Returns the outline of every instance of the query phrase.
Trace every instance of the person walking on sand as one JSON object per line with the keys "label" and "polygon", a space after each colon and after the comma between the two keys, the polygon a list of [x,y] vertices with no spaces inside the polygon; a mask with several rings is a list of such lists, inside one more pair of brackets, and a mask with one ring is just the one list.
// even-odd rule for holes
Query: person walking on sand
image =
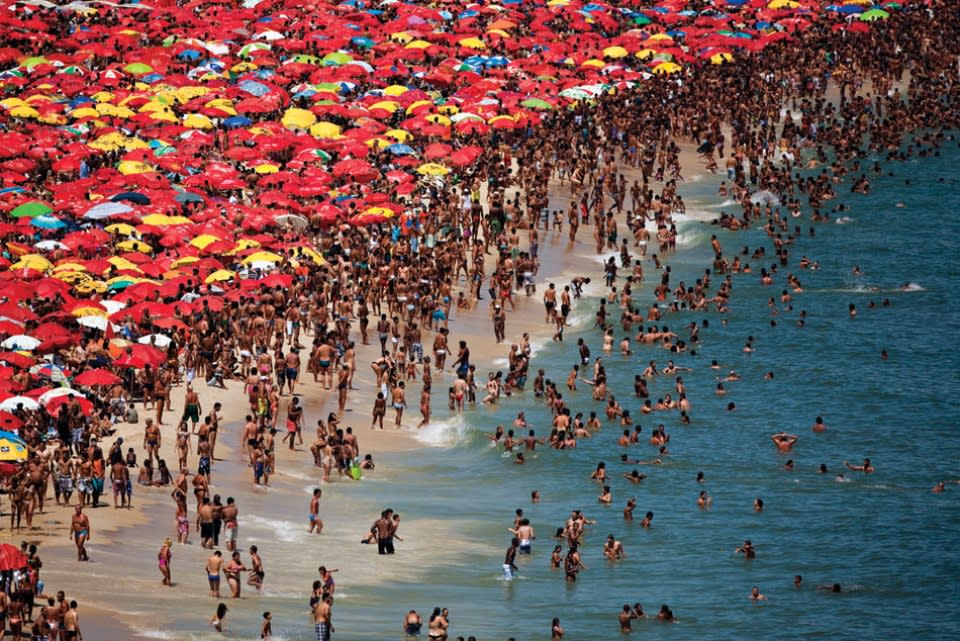
{"label": "person walking on sand", "polygon": [[172,586],[171,582],[172,540],[166,537],[158,553],[158,565],[163,577],[162,584],[166,586]]}
{"label": "person walking on sand", "polygon": [[78,561],[88,561],[89,559],[85,547],[85,543],[90,540],[91,528],[88,517],[83,512],[83,507],[77,504],[72,520],[70,534],[71,538],[73,538],[77,548],[77,555]]}

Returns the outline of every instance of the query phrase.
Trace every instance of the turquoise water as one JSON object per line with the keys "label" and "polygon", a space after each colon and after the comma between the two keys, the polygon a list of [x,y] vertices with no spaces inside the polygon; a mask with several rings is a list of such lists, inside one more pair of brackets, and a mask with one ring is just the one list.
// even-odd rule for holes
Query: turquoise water
{"label": "turquoise water", "polygon": [[[957,275],[960,196],[955,170],[960,154],[955,146],[939,158],[885,165],[895,176],[874,178],[870,196],[850,194],[842,184],[838,200],[852,207],[850,224],[816,223],[816,238],[802,237],[791,250],[791,266],[778,274],[773,287],[760,286],[758,261],[752,274],[734,275],[734,294],[725,326],[717,313],[665,315],[664,322],[686,339],[685,324],[710,318],[696,356],[680,355],[675,362],[694,370],[683,374],[693,406],[691,426],[680,425],[677,411],[641,416],[629,382],[651,358],[663,366],[670,354],[655,348],[638,348],[630,359],[612,353],[604,358],[615,395],[648,433],[661,421],[672,436],[664,465],[640,468],[649,478],[636,487],[619,476],[632,468],[619,463],[618,426],[610,423],[574,451],[540,451],[521,467],[479,435],[523,410],[540,435],[549,433],[549,414],[527,394],[468,415],[452,448],[423,452],[412,467],[403,456],[388,462],[401,467],[380,499],[413,518],[425,511],[461,532],[459,554],[446,554],[426,585],[377,588],[378,598],[402,608],[446,605],[452,613],[451,635],[473,634],[480,638],[548,638],[551,617],[559,616],[569,638],[618,639],[616,615],[623,604],[641,602],[649,613],[668,603],[680,623],[634,622],[635,633],[647,638],[697,639],[790,638],[864,639],[888,637],[940,639],[960,636],[958,612],[957,485],[938,495],[929,491],[936,481],[957,477],[958,437]],[[762,231],[726,232],[694,221],[680,227],[685,247],[671,262],[675,277],[691,283],[710,263],[709,234],[717,232],[725,250],[771,244]],[[548,566],[553,532],[576,507],[598,522],[588,529],[583,555],[588,568],[572,586]],[[521,579],[506,585],[498,577],[513,511],[521,506],[539,532],[532,558],[521,560]],[[598,331],[580,328],[563,346],[547,345],[533,361],[562,385],[575,358],[574,339],[583,335],[597,357],[601,345]],[[795,296],[794,311],[771,316],[766,301],[784,288],[786,270],[799,276],[806,292]],[[588,478],[598,461],[607,462],[615,502],[607,508],[596,503],[600,487]],[[637,496],[636,519],[649,509],[657,514],[649,531],[621,519],[628,496]],[[687,187],[702,209],[717,211],[714,180]],[[600,550],[608,532],[623,542],[629,557],[616,564],[604,561]],[[877,467],[875,474],[848,473],[849,483],[834,482],[844,460],[858,464],[866,455]],[[587,389],[564,396],[573,412],[603,411]],[[801,436],[789,456],[778,455],[768,436],[783,429]],[[714,396],[715,376],[733,368],[743,376],[723,397]],[[392,622],[377,636],[366,621],[362,631],[344,630],[350,638],[391,638]],[[758,548],[757,559],[748,563],[733,552],[746,537]],[[664,377],[649,385],[652,399],[672,391],[673,379]],[[653,459],[657,449],[645,442],[628,450],[632,458]],[[695,501],[700,488],[714,496],[712,511],[698,511]],[[816,585],[838,582],[850,590],[839,595],[816,591]],[[752,604],[747,595],[754,584],[770,599],[764,604]],[[821,263],[818,272],[797,268],[801,254]],[[597,301],[584,301],[576,313],[590,318]],[[810,429],[819,414],[829,429],[816,435]],[[634,298],[643,309],[652,297],[646,288]],[[756,337],[754,354],[741,352],[748,335]],[[529,493],[539,488],[544,502],[531,506]],[[765,511],[753,513],[753,498],[763,497]],[[799,309],[807,310],[806,327],[796,327]],[[804,575],[804,588],[793,588],[793,575]],[[847,317],[849,303],[857,304],[858,318]],[[782,469],[787,457],[795,460],[795,472]],[[789,224],[812,225],[807,214]],[[698,470],[705,472],[705,485],[694,482]],[[719,373],[708,366],[714,358],[723,366]],[[897,291],[907,281],[916,291]],[[816,473],[822,462],[831,473]],[[864,276],[851,274],[858,263]]]}
{"label": "turquoise water", "polygon": [[[630,383],[651,358],[662,366],[671,355],[661,349],[636,347],[634,356],[604,355],[613,393],[642,425],[645,439],[661,421],[672,438],[663,465],[640,468],[650,477],[635,487],[624,480],[615,423],[567,452],[540,448],[520,467],[482,435],[524,411],[540,436],[549,434],[550,416],[529,392],[454,419],[444,415],[421,436],[433,446],[378,458],[378,471],[362,482],[326,485],[321,510],[327,527],[322,537],[306,536],[306,509],[317,474],[280,453],[281,467],[291,473],[241,503],[241,549],[257,543],[267,567],[266,593],[229,604],[226,638],[256,638],[262,611],[272,610],[277,639],[312,639],[306,600],[319,563],[339,568],[334,640],[400,639],[400,616],[413,607],[426,617],[435,605],[451,609],[451,637],[549,639],[551,617],[560,617],[567,639],[620,639],[617,616],[622,604],[641,602],[649,614],[668,603],[680,622],[635,621],[633,633],[645,639],[887,639],[960,638],[957,484],[941,495],[929,492],[935,481],[958,478],[958,303],[956,297],[960,197],[955,170],[960,154],[954,146],[941,157],[884,166],[896,176],[873,179],[873,194],[861,197],[838,187],[853,222],[816,224],[816,238],[801,237],[791,251],[791,267],[807,291],[794,297],[794,311],[771,316],[766,300],[785,287],[783,270],[771,288],[759,285],[759,262],[750,260],[754,273],[735,275],[730,314],[667,314],[662,322],[686,339],[686,324],[709,319],[696,354],[677,355],[692,404],[692,425],[682,426],[676,411],[642,416]],[[174,590],[156,591],[152,556],[159,544],[156,531],[142,529],[124,549],[97,548],[91,574],[107,578],[117,566],[148,562],[112,586],[123,598],[103,594],[104,604],[142,619],[137,631],[155,639],[221,639],[204,627],[217,602],[205,596],[204,553],[196,546],[174,549]],[[711,262],[709,235],[717,233],[726,251],[771,244],[761,230],[731,233],[691,219],[681,223],[681,252],[670,260],[675,278],[691,283]],[[580,336],[600,355],[601,337],[590,326],[600,289],[595,287],[573,312],[584,321],[559,344],[538,347],[533,363],[563,387]],[[597,524],[588,528],[582,553],[587,568],[573,585],[548,566],[553,537],[572,509],[582,509]],[[532,556],[519,559],[520,578],[508,584],[500,576],[515,508],[522,508],[538,532]],[[388,505],[403,515],[397,555],[386,559],[358,541],[379,511]],[[699,216],[720,211],[714,178],[686,185],[688,208]],[[599,461],[606,461],[615,499],[609,508],[598,505],[599,485],[588,477]],[[242,463],[217,463],[215,480],[225,488],[250,483]],[[870,456],[878,472],[834,482],[844,460],[857,463]],[[586,387],[564,397],[573,412],[603,411]],[[801,436],[790,456],[778,455],[768,436],[783,429]],[[626,560],[607,563],[600,552],[608,532],[624,543]],[[723,398],[714,395],[715,376],[733,368],[742,375]],[[747,562],[733,551],[745,538],[754,541],[758,558]],[[674,390],[672,376],[650,383],[652,399]],[[645,442],[627,450],[632,458],[652,459],[657,449]],[[694,503],[701,488],[713,495],[713,509],[701,512]],[[634,523],[621,519],[627,497],[637,497]],[[838,596],[816,590],[816,585],[838,582],[847,590]],[[819,272],[797,268],[801,254],[821,263]],[[633,297],[643,309],[652,300],[649,285]],[[648,509],[656,514],[651,530],[641,529],[639,519]],[[760,605],[747,598],[754,584],[769,598]],[[828,431],[815,435],[810,428],[820,414]],[[748,335],[756,337],[754,354],[741,351]],[[806,328],[795,326],[800,309],[807,310]],[[177,613],[167,621],[146,614],[156,611]],[[766,503],[762,514],[751,510],[756,496]],[[530,504],[532,489],[541,491],[542,503]],[[793,588],[793,575],[804,575],[803,589]],[[856,320],[846,314],[850,302],[860,310]],[[795,460],[795,472],[782,469],[787,457]],[[808,215],[789,223],[811,227]]]}

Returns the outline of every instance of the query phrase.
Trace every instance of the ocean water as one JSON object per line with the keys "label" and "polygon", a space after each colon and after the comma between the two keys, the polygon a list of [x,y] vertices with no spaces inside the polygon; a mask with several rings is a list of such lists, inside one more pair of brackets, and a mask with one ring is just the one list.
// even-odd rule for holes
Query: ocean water
{"label": "ocean water", "polygon": [[[851,194],[841,184],[837,201],[850,205],[849,224],[811,223],[808,214],[788,221],[817,231],[799,238],[771,288],[759,284],[760,263],[749,259],[754,273],[735,275],[730,313],[667,313],[662,321],[685,339],[688,322],[709,320],[694,353],[676,355],[692,406],[692,425],[680,425],[678,411],[642,415],[630,383],[650,359],[662,366],[671,355],[658,348],[636,346],[632,357],[600,353],[601,337],[591,326],[602,279],[598,264],[593,287],[572,313],[579,320],[562,345],[539,339],[532,370],[542,367],[559,385],[572,412],[604,412],[585,384],[573,395],[564,386],[579,336],[605,361],[612,392],[642,426],[644,438],[661,422],[672,437],[662,465],[640,467],[649,478],[634,486],[620,476],[634,468],[619,463],[620,454],[652,460],[657,450],[645,441],[626,450],[616,445],[621,428],[611,421],[573,450],[537,449],[522,466],[483,436],[523,411],[540,437],[550,432],[550,415],[529,391],[455,418],[435,407],[438,421],[421,432],[422,450],[378,456],[378,470],[360,482],[343,481],[324,486],[322,537],[306,535],[306,510],[317,474],[278,455],[289,474],[241,503],[241,551],[258,544],[268,572],[264,593],[229,603],[226,638],[257,638],[262,611],[272,611],[276,639],[313,639],[306,599],[320,563],[338,569],[334,640],[399,640],[401,616],[413,607],[426,618],[434,606],[450,608],[450,637],[474,635],[479,639],[549,639],[551,618],[559,617],[569,639],[619,639],[618,613],[624,603],[641,603],[650,615],[668,603],[679,622],[634,621],[634,634],[646,639],[913,639],[960,638],[957,484],[941,495],[929,492],[936,481],[960,478],[958,315],[957,299],[960,192],[956,171],[960,149],[951,147],[942,156],[883,166],[896,175],[874,178],[870,196]],[[93,572],[101,578],[100,604],[138,618],[137,631],[147,638],[197,640],[223,638],[205,626],[217,603],[208,596],[199,546],[174,547],[173,590],[158,590],[159,575],[150,564],[162,537],[142,527],[132,538],[143,554],[93,545]],[[703,222],[722,208],[713,177],[702,177],[684,190],[691,215],[680,224],[680,252],[669,260],[674,278],[692,283],[711,262],[710,235],[716,233],[726,250],[772,244],[762,231],[727,232]],[[555,533],[574,508],[597,522],[588,528],[581,554],[587,567],[573,585],[548,564]],[[519,557],[519,578],[505,583],[500,570],[516,508],[522,508],[538,533],[530,557]],[[390,506],[403,516],[396,556],[378,558],[375,547],[358,543],[381,509]],[[766,300],[784,290],[786,270],[800,276],[805,292],[794,296],[793,309],[772,316]],[[606,462],[614,499],[610,507],[598,504],[599,485],[588,477],[600,460]],[[242,464],[227,461],[214,469],[223,488],[250,482]],[[623,543],[628,557],[614,564],[601,558],[604,538],[611,533]],[[778,455],[769,435],[784,430],[801,436],[792,453]],[[847,473],[849,482],[835,482],[845,460],[857,463],[870,456],[876,474]],[[743,377],[718,398],[715,377],[732,369]],[[652,399],[674,390],[672,376],[650,382]],[[758,558],[748,562],[733,552],[747,538],[754,542]],[[622,520],[622,508],[631,495],[638,502],[633,523]],[[713,508],[702,512],[695,504],[700,489],[713,495]],[[653,299],[649,284],[633,295],[642,309]],[[798,269],[801,254],[821,263],[818,271]],[[655,512],[652,529],[642,529],[638,521],[647,510]],[[769,598],[761,604],[747,598],[754,584]],[[844,585],[841,595],[816,590],[817,584]],[[810,431],[818,414],[829,427],[822,435]],[[755,338],[753,354],[741,351],[748,335]],[[762,514],[751,510],[756,496],[766,503]],[[805,328],[795,325],[801,308],[808,315]],[[657,280],[652,264],[644,265],[649,282]],[[796,573],[805,577],[801,590],[791,584]],[[541,491],[541,504],[529,501],[533,489]],[[850,302],[860,311],[854,320],[846,312]],[[782,468],[789,457],[795,461],[794,472]]]}

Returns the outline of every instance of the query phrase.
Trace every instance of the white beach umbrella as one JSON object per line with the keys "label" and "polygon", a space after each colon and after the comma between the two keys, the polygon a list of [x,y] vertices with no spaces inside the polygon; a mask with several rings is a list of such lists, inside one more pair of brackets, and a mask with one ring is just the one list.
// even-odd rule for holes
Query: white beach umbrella
{"label": "white beach umbrella", "polygon": [[4,340],[0,345],[1,346],[9,350],[24,350],[31,351],[41,344],[40,340],[30,336],[21,334],[12,336]]}
{"label": "white beach umbrella", "polygon": [[38,397],[38,402],[42,405],[46,405],[55,398],[62,396],[83,396],[79,391],[68,387],[60,387],[48,391]]}
{"label": "white beach umbrella", "polygon": [[151,334],[140,337],[137,342],[141,344],[152,344],[161,348],[167,347],[171,343],[171,338],[162,334]]}
{"label": "white beach umbrella", "polygon": [[15,396],[7,399],[0,403],[0,410],[13,411],[17,409],[17,406],[22,404],[23,408],[27,410],[36,410],[40,408],[40,404],[32,398],[24,396]]}

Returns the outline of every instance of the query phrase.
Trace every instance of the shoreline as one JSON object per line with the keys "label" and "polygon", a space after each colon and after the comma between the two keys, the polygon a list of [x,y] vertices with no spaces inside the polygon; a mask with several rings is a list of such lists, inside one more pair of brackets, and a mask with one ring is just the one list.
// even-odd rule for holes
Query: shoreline
{"label": "shoreline", "polygon": [[[516,309],[507,315],[505,343],[495,343],[487,311],[488,295],[469,311],[457,310],[450,322],[452,340],[467,340],[477,368],[478,389],[486,372],[501,369],[512,338],[517,341],[523,332],[529,332],[532,345],[548,345],[555,330],[543,322],[542,294],[549,281],[561,287],[571,275],[589,275],[593,281],[584,288],[585,297],[602,289],[602,274],[598,259],[612,252],[596,255],[587,229],[581,230],[575,243],[569,241],[566,231],[541,233],[541,267],[536,277],[537,291],[529,298],[520,291],[515,292]],[[352,426],[361,444],[361,453],[417,455],[426,449],[446,446],[442,443],[434,443],[418,438],[418,430],[409,425],[420,418],[415,399],[419,396],[420,382],[407,388],[410,411],[405,412],[403,429],[392,429],[392,410],[387,413],[384,430],[369,429],[370,407],[360,400],[373,385],[373,377],[365,363],[378,356],[375,336],[369,345],[357,345],[358,370],[340,427]],[[122,546],[135,537],[152,535],[157,548],[165,535],[175,538],[171,502],[162,495],[170,489],[146,490],[135,485],[133,510],[113,510],[108,506],[91,511],[94,541],[89,547],[94,564],[104,536],[111,546]],[[310,380],[311,375],[304,371],[296,389],[304,408],[304,446],[297,446],[297,459],[287,459],[287,449],[278,443],[277,458],[278,471],[273,478],[295,485],[303,481],[303,473],[315,477],[316,487],[334,488],[340,483],[352,481],[331,476],[332,483],[324,484],[319,479],[320,470],[308,460],[313,424],[337,408],[336,396]],[[226,391],[199,383],[194,388],[200,395],[204,413],[216,402],[224,404],[211,493],[230,486],[241,507],[248,502],[253,489],[243,485],[251,480],[232,475],[241,485],[232,486],[219,481],[217,468],[238,455],[236,444],[248,406],[239,381],[229,381]],[[40,554],[47,560],[46,567],[74,568],[74,547],[64,535],[58,543],[41,541]],[[110,612],[110,605],[82,594],[83,577],[68,571],[64,581],[58,578],[57,589],[78,590],[81,604],[92,603],[97,616]],[[138,424],[121,423],[114,436],[139,445],[146,414],[140,407]],[[143,637],[144,629],[137,625],[142,614],[114,612],[111,623],[120,621],[133,636]],[[561,188],[555,179],[550,181],[550,209],[561,209],[569,202],[568,183]],[[433,407],[440,407],[444,381],[451,381],[450,372],[434,371]],[[186,386],[182,384],[171,391],[173,412],[167,417],[178,417]],[[160,454],[170,460],[176,460],[172,439],[165,433]],[[69,522],[62,522],[45,539],[66,533]],[[691,149],[681,158],[689,162],[698,160]],[[186,550],[201,550],[193,539]],[[650,283],[649,276],[637,290],[644,291]],[[290,399],[289,395],[281,398],[281,409]],[[195,511],[190,504],[191,530]],[[113,628],[104,626],[99,632],[105,634]],[[47,569],[44,576],[61,574]],[[475,407],[466,411],[475,413],[483,407]],[[488,273],[493,257],[487,257]],[[109,638],[88,635],[87,639]],[[182,546],[174,545],[175,555]],[[529,381],[525,394],[531,394]],[[100,500],[111,501],[109,494]],[[537,369],[531,358],[531,370]],[[151,561],[141,567],[153,567]],[[617,226],[625,232],[622,221]]]}

